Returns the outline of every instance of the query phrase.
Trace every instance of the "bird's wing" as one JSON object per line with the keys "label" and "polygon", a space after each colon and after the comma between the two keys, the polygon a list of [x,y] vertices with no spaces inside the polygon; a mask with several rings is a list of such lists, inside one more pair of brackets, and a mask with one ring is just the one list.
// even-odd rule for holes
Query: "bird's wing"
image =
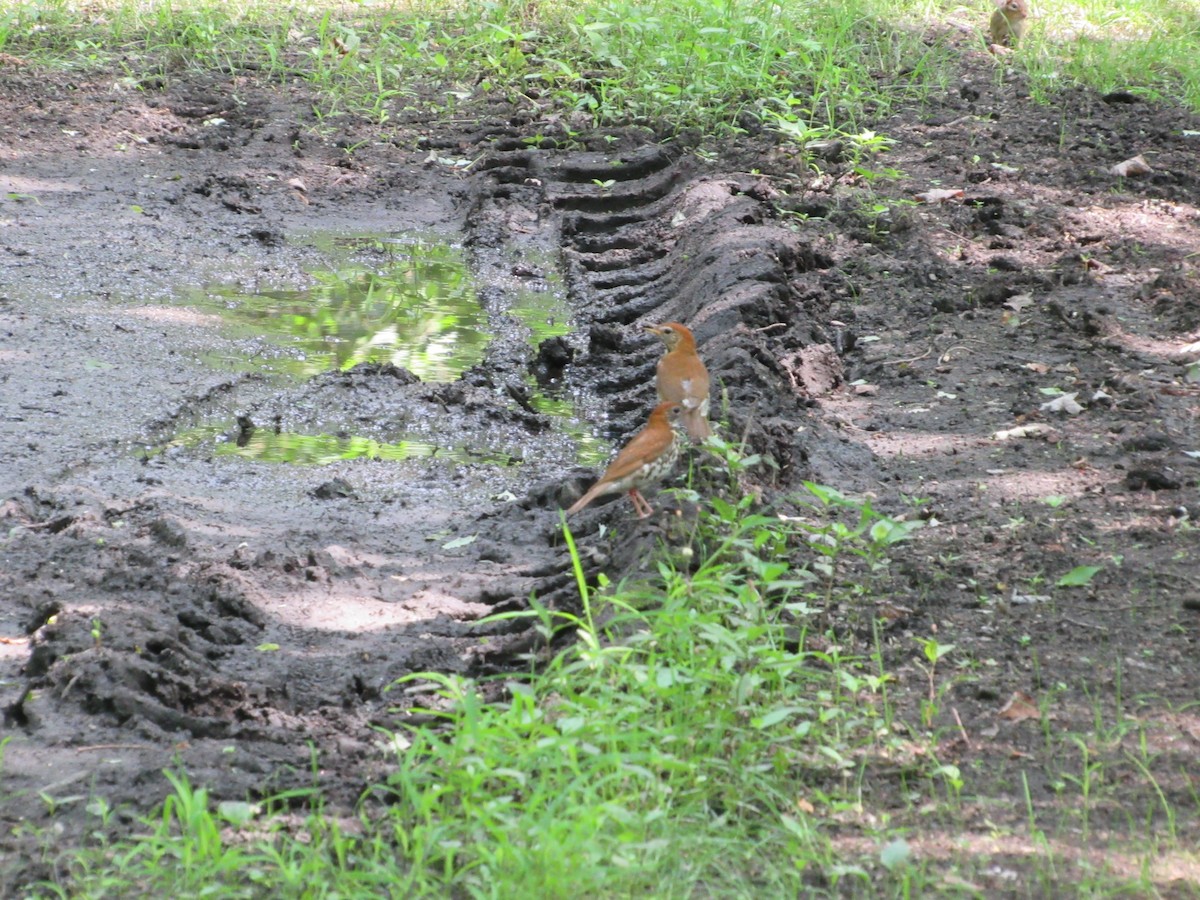
{"label": "bird's wing", "polygon": [[646,428],[640,432],[621,450],[607,469],[603,477],[607,480],[614,481],[626,478],[636,473],[649,459],[653,459],[662,452],[673,438],[672,433],[668,427],[666,435],[659,434],[657,429]]}

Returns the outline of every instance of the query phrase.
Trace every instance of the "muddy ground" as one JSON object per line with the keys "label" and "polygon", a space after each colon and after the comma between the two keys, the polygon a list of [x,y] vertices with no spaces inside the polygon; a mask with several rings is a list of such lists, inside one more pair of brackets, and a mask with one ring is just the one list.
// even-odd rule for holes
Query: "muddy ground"
{"label": "muddy ground", "polygon": [[[807,160],[765,133],[700,148],[634,128],[572,139],[535,109],[482,108],[473,121],[315,122],[305,87],[181,74],[135,86],[116,74],[82,77],[8,68],[0,79],[0,699],[4,712],[2,842],[7,889],[53,872],[36,829],[56,825],[58,848],[75,844],[94,826],[85,798],[104,796],[125,828],[164,796],[163,768],[180,765],[221,800],[317,783],[334,803],[349,803],[391,762],[374,728],[399,721],[386,687],[409,671],[487,674],[518,665],[529,642],[516,622],[477,626],[489,612],[574,601],[556,513],[590,477],[552,420],[527,402],[531,373],[573,401],[578,418],[619,444],[649,409],[657,347],[639,326],[671,319],[691,325],[716,382],[725,430],[778,463],[750,479],[772,509],[797,511],[787,498],[805,478],[871,497],[878,510],[927,520],[862,602],[888,622],[883,648],[911,722],[926,686],[915,636],[956,645],[937,757],[961,766],[969,794],[990,797],[945,835],[916,810],[900,776],[876,778],[868,809],[926,825],[913,841],[927,858],[964,847],[998,860],[982,889],[1003,889],[1030,852],[1022,776],[1064,856],[1118,869],[1135,864],[1110,849],[1163,809],[1125,754],[1142,725],[1182,843],[1200,841],[1196,803],[1200,718],[1196,705],[1200,578],[1195,569],[1200,385],[1185,378],[1200,339],[1200,120],[1132,97],[1071,91],[1049,106],[1033,104],[1015,73],[997,77],[992,59],[964,48],[963,78],[924,106],[873,124],[895,147],[858,165],[896,178],[857,174],[845,145]],[[180,299],[211,283],[302,288],[326,261],[311,236],[435,234],[466,249],[494,337],[481,363],[450,384],[423,383],[384,365],[289,380],[211,361],[289,352]],[[175,440],[202,423],[237,441],[239,416],[261,430],[364,435],[385,443],[424,427],[430,438],[519,456],[516,466],[434,459],[289,465],[215,453],[217,443]],[[1071,796],[1049,772],[1079,773],[1078,748],[1047,741],[1037,719],[999,711],[1022,693],[1050,708],[1055,729],[1094,735],[1094,751],[1112,760],[1087,847],[1077,844]],[[666,534],[661,517],[635,525],[623,500],[589,509],[576,526],[590,567],[633,575],[643,547]],[[508,310],[516,291],[561,289],[573,312],[573,334],[537,350]],[[1152,876],[1166,890],[1197,884],[1194,864],[1165,853]],[[1103,567],[1086,588],[1054,587],[1078,565]],[[1108,168],[1141,153],[1153,171],[1119,179]],[[1076,395],[1077,414],[1045,409],[1051,387]],[[962,189],[962,196],[924,206],[911,201],[930,188]],[[842,822],[848,855],[871,822]],[[834,609],[830,622],[862,623],[862,610]]]}

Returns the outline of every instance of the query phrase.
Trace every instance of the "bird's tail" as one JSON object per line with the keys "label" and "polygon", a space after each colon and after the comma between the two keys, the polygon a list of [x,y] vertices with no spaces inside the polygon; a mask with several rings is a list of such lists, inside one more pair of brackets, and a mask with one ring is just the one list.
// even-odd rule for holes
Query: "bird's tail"
{"label": "bird's tail", "polygon": [[601,484],[598,482],[578,499],[571,507],[566,510],[566,515],[570,516],[580,511],[590,504],[601,492],[600,490]]}
{"label": "bird's tail", "polygon": [[688,434],[694,441],[701,442],[711,435],[711,426],[706,416],[698,409],[693,410],[689,409],[684,411],[681,418]]}

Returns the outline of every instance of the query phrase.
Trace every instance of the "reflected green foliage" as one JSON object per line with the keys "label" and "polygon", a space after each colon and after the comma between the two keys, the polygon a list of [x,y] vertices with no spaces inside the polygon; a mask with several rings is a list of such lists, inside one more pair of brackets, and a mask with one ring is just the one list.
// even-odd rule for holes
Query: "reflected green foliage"
{"label": "reflected green foliage", "polygon": [[254,433],[242,447],[232,443],[220,444],[216,451],[218,455],[232,455],[269,462],[281,462],[294,464],[325,465],[341,460],[356,459],[372,459],[396,461],[414,458],[432,458],[462,463],[478,463],[503,466],[514,465],[519,461],[508,454],[465,447],[447,447],[424,441],[403,441],[396,443],[385,443],[362,437],[339,437],[332,435],[306,435],[294,433],[277,433],[261,430]]}
{"label": "reflected green foliage", "polygon": [[[592,426],[581,421],[574,402],[567,397],[547,392],[541,388],[532,376],[526,379],[532,390],[530,402],[535,410],[554,419],[556,429],[570,437],[577,445],[577,463],[587,466],[602,466],[609,461],[612,452],[611,443],[597,436]],[[531,345],[535,348],[546,340],[569,335],[573,330],[570,324],[571,308],[552,279],[551,290],[526,290],[518,292],[508,313],[531,332]]]}
{"label": "reflected green foliage", "polygon": [[576,460],[581,466],[602,467],[610,461],[612,454],[612,447],[609,441],[597,436],[592,426],[583,423],[579,418],[573,402],[568,399],[554,396],[538,389],[530,396],[531,404],[537,411],[554,419],[556,424],[556,428],[574,440],[576,444]]}
{"label": "reflected green foliage", "polygon": [[[328,370],[345,370],[361,363],[391,363],[407,369],[426,382],[450,382],[484,360],[493,333],[463,252],[437,240],[412,241],[385,235],[324,235],[310,237],[312,245],[331,260],[330,269],[311,273],[316,285],[303,289],[262,289],[251,294],[234,288],[212,288],[196,303],[215,309],[230,322],[269,343],[251,358],[208,355],[204,358],[214,366],[277,373],[304,379]],[[383,443],[364,437],[339,438],[331,435],[275,434],[259,431],[243,446],[217,443],[216,453],[275,462],[318,464],[357,458],[399,460],[422,456],[509,466],[517,460],[505,452],[467,450],[457,434],[443,445],[423,440]],[[571,312],[551,260],[535,260],[548,274],[545,288],[514,291],[507,314],[529,332],[529,346],[572,333]],[[555,430],[576,444],[578,463],[597,467],[607,462],[612,450],[579,415],[570,397],[543,389],[530,375],[531,406],[554,420]],[[178,446],[195,447],[229,430],[227,424],[183,431],[152,454]]]}
{"label": "reflected green foliage", "polygon": [[570,334],[573,330],[570,324],[571,310],[569,305],[558,290],[542,290],[544,291],[526,290],[518,292],[508,313],[531,332],[531,343],[535,348],[545,340]]}
{"label": "reflected green foliage", "polygon": [[174,435],[169,441],[153,446],[148,446],[141,448],[141,453],[147,458],[152,458],[174,449],[181,448],[194,448],[207,441],[216,440],[229,429],[229,423],[207,423],[182,430]]}
{"label": "reflected green foliage", "polygon": [[230,432],[233,424],[225,422],[218,424],[205,424],[184,430],[166,443],[143,451],[147,457],[153,457],[175,448],[195,448],[207,442],[216,442],[214,451],[216,455],[301,465],[327,465],[341,460],[358,459],[398,461],[415,458],[426,458],[461,463],[474,463],[501,466],[517,465],[521,460],[510,454],[497,450],[440,444],[424,440],[411,440],[389,443],[359,436],[343,437],[327,434],[310,435],[288,432],[277,433],[262,429],[255,431],[243,445],[224,441],[222,436]]}
{"label": "reflected green foliage", "polygon": [[307,376],[331,369],[347,369],[364,362],[392,363],[409,370],[425,381],[450,382],[482,360],[490,338],[485,311],[480,308],[473,283],[460,251],[445,244],[396,245],[381,272],[351,266],[336,271],[312,273],[317,285],[303,290],[267,290],[252,294],[226,290],[214,291],[225,301],[221,312],[232,321],[252,325],[269,335],[283,338],[302,350],[302,357],[277,360],[275,366],[291,374]]}

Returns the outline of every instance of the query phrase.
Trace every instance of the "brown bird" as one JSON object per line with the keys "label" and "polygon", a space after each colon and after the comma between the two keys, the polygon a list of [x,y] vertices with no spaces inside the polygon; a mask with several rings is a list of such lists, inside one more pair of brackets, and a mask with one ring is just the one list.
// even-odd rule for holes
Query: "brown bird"
{"label": "brown bird", "polygon": [[1015,47],[1026,29],[1029,10],[1026,0],[998,0],[997,4],[998,8],[992,13],[989,30],[992,44],[1004,47]]}
{"label": "brown bird", "polygon": [[679,403],[661,402],[651,413],[646,426],[634,436],[612,461],[601,478],[575,503],[567,511],[567,516],[580,511],[598,497],[610,494],[628,492],[640,520],[652,514],[653,510],[638,489],[667,477],[680,454],[674,427],[683,411]]}
{"label": "brown bird", "polygon": [[660,400],[678,403],[683,407],[681,420],[689,435],[694,441],[702,441],[712,433],[708,420],[710,383],[707,369],[697,353],[694,336],[688,328],[676,321],[663,324],[647,326],[647,330],[658,336],[668,348],[657,364],[657,390]]}

